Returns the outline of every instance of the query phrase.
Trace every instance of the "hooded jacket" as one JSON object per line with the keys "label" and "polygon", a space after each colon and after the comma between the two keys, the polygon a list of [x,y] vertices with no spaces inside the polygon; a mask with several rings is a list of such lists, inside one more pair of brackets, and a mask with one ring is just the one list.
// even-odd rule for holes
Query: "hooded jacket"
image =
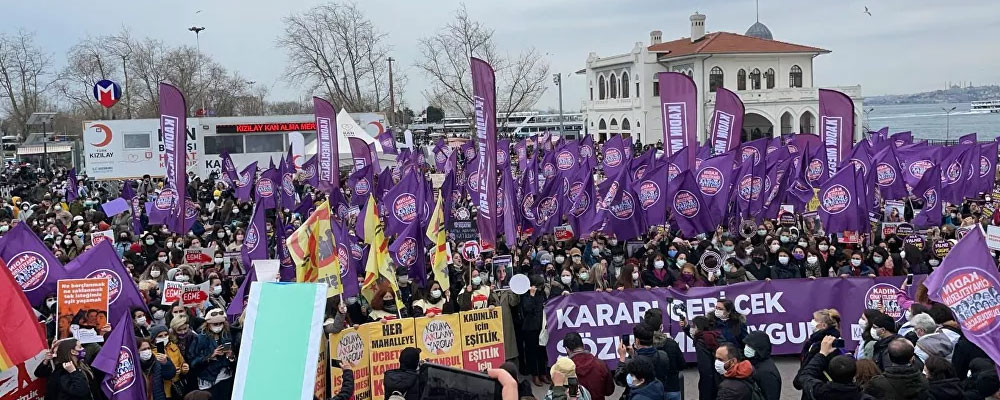
{"label": "hooded jacket", "polygon": [[922,371],[912,366],[888,365],[882,374],[877,376],[872,379],[865,391],[868,394],[879,399],[890,400],[921,400],[930,399],[929,394],[929,385]]}
{"label": "hooded jacket", "polygon": [[384,393],[388,396],[396,392],[402,395],[407,400],[416,400],[420,399],[421,391],[418,372],[414,370],[395,369],[386,372],[384,376]]}
{"label": "hooded jacket", "polygon": [[628,400],[665,400],[667,399],[665,394],[663,385],[657,380],[653,380],[653,381],[638,387],[632,388],[628,397]]}
{"label": "hooded jacket", "polygon": [[727,369],[719,386],[717,397],[718,400],[750,400],[752,395],[751,387],[754,368],[750,362],[745,360],[739,362]]}
{"label": "hooded jacket", "polygon": [[768,336],[766,333],[756,331],[750,333],[744,340],[745,345],[753,349],[755,353],[753,357],[749,359],[754,369],[753,375],[753,379],[760,388],[764,396],[768,400],[776,400],[780,399],[782,379],[778,370],[774,362],[771,358],[772,345]]}
{"label": "hooded jacket", "polygon": [[587,389],[590,393],[593,400],[603,400],[608,396],[612,395],[615,389],[614,381],[608,368],[606,363],[598,359],[591,353],[585,351],[574,354],[570,357],[575,364],[577,377],[579,384]]}
{"label": "hooded jacket", "polygon": [[964,394],[958,378],[952,378],[948,379],[943,379],[934,381],[930,381],[928,389],[929,393],[933,399],[941,400],[946,399],[963,399]]}
{"label": "hooded jacket", "polygon": [[830,357],[819,354],[811,358],[809,362],[800,369],[794,380],[794,387],[802,389],[802,398],[810,398],[814,400],[865,400],[872,399],[872,397],[863,393],[859,387],[852,383],[840,383],[827,381],[824,372],[826,370]]}
{"label": "hooded jacket", "polygon": [[697,367],[699,375],[698,390],[698,395],[700,400],[715,400],[718,387],[719,376],[714,369],[715,352],[719,345],[721,335],[718,331],[710,330],[711,331],[696,332],[693,336],[696,351],[697,361]]}

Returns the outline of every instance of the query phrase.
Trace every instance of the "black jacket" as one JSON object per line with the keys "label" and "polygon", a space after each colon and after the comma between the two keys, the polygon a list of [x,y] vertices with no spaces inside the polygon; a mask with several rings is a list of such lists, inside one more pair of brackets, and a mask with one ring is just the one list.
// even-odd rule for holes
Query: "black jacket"
{"label": "black jacket", "polygon": [[767,400],[779,400],[781,391],[782,379],[778,370],[771,356],[772,347],[768,335],[762,332],[751,332],[744,340],[745,345],[754,349],[755,353],[754,357],[748,360],[752,363],[754,370],[753,379],[761,389],[762,393]]}
{"label": "black jacket", "polygon": [[752,396],[751,383],[753,378],[747,379],[724,378],[719,385],[717,400],[751,400]]}
{"label": "black jacket", "polygon": [[522,318],[522,323],[520,326],[520,331],[540,331],[542,327],[543,310],[546,300],[545,294],[543,290],[536,290],[534,297],[526,292],[520,296],[520,307]]}
{"label": "black jacket", "polygon": [[814,332],[803,345],[802,349],[800,352],[800,366],[807,365],[811,358],[819,352],[820,344],[825,336],[832,336],[839,339],[841,336],[840,332],[835,328],[829,327],[829,328],[819,331]]}
{"label": "black jacket", "polygon": [[[653,365],[657,381],[662,382],[668,379],[672,379],[675,384],[679,384],[679,377],[678,379],[679,370],[674,369],[667,353],[654,347],[645,347],[636,350],[635,358],[642,358],[647,360]],[[615,382],[626,388],[623,396],[627,397],[630,392],[626,379],[627,374],[625,370],[626,366],[633,359],[629,359],[622,363],[619,363],[614,372],[614,378]],[[673,391],[679,391],[679,389]]]}
{"label": "black jacket", "polygon": [[420,399],[422,387],[420,383],[419,372],[415,370],[394,369],[386,372],[384,376],[384,391],[386,398],[396,392],[404,396],[405,400],[416,400]]}
{"label": "black jacket", "polygon": [[929,392],[929,385],[922,371],[912,366],[907,366],[889,365],[882,374],[873,378],[864,392],[879,399],[888,400],[926,400],[931,399]]}
{"label": "black jacket", "polygon": [[89,378],[82,371],[78,369],[72,373],[69,373],[59,365],[52,367],[50,362],[43,362],[35,369],[35,375],[40,378],[44,377],[48,379],[46,385],[45,400],[93,400],[93,396]]}
{"label": "black jacket", "polygon": [[667,335],[661,332],[654,332],[654,346],[665,353],[668,357],[672,373],[668,375],[667,380],[662,382],[665,392],[681,392],[680,371],[686,368],[686,364],[683,353],[680,348],[678,343]]}
{"label": "black jacket", "polygon": [[718,331],[714,331],[699,332],[694,335],[693,340],[695,345],[697,360],[697,367],[699,375],[698,390],[698,396],[699,400],[715,400],[718,389],[718,382],[722,377],[714,370],[715,352],[718,347],[721,340],[721,335]]}
{"label": "black jacket", "polygon": [[349,400],[353,396],[354,392],[354,383],[353,370],[349,369],[344,369],[342,377],[343,381],[341,389],[331,400]]}
{"label": "black jacket", "polygon": [[889,345],[893,340],[903,337],[896,334],[889,336],[889,337],[878,339],[874,345],[873,350],[873,361],[876,363],[880,370],[884,371],[892,364],[889,359],[888,352]]}
{"label": "black jacket", "polygon": [[794,387],[802,389],[804,398],[810,398],[814,400],[865,400],[872,399],[871,395],[864,394],[858,386],[852,383],[848,384],[827,381],[824,373],[828,364],[829,358],[818,353],[808,361],[799,371],[794,379]]}
{"label": "black jacket", "polygon": [[982,348],[968,340],[962,332],[958,329],[952,329],[946,326],[942,329],[949,329],[953,331],[957,331],[961,335],[955,344],[952,359],[952,364],[956,371],[958,377],[963,377],[968,376],[970,362],[977,358],[990,358]]}
{"label": "black jacket", "polygon": [[963,399],[964,394],[958,378],[953,378],[949,379],[943,379],[929,382],[928,390],[932,398],[936,400],[955,399]]}

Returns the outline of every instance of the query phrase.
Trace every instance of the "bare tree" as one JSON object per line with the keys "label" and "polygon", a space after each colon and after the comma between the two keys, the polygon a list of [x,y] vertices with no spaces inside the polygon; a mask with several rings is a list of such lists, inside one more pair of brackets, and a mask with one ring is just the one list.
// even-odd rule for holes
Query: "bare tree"
{"label": "bare tree", "polygon": [[[288,51],[290,62],[287,68],[289,82],[309,82],[310,91],[319,90],[336,105],[355,112],[360,111],[385,110],[389,101],[387,63],[389,47],[386,42],[387,35],[379,31],[371,20],[353,3],[344,4],[326,3],[284,19],[285,30],[278,38],[278,45]],[[398,93],[402,90],[401,78],[393,84]]]}
{"label": "bare tree", "polygon": [[32,113],[39,111],[46,102],[45,96],[54,81],[52,74],[50,57],[37,47],[32,33],[21,31],[16,34],[10,35],[0,33],[0,99],[2,106],[7,112],[13,130],[27,135],[26,121]]}
{"label": "bare tree", "polygon": [[422,59],[415,65],[432,80],[432,87],[423,95],[451,112],[471,117],[473,92],[470,68],[470,57],[482,58],[492,65],[496,73],[497,99],[497,111],[501,116],[508,117],[514,112],[528,109],[534,105],[546,89],[545,83],[548,73],[548,64],[535,49],[531,48],[516,56],[501,55],[493,38],[494,31],[470,17],[464,4],[455,12],[455,20],[445,25],[436,35],[420,39],[419,45]]}

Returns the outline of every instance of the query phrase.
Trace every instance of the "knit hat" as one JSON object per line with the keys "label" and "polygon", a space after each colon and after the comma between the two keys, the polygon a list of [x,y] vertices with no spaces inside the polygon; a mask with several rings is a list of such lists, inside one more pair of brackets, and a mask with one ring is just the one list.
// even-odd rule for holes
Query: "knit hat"
{"label": "knit hat", "polygon": [[181,317],[176,317],[171,320],[170,325],[170,329],[176,331],[179,327],[183,325],[188,324],[188,318],[185,316],[179,316]]}
{"label": "knit hat", "polygon": [[213,192],[213,196],[216,197],[221,197],[222,193],[222,191],[217,189]]}
{"label": "knit hat", "polygon": [[567,378],[572,378],[576,377],[576,368],[575,364],[571,358],[565,357],[559,357],[556,362],[551,368],[550,373],[554,375],[557,371],[563,374]]}
{"label": "knit hat", "polygon": [[160,333],[169,331],[167,327],[163,325],[155,325],[150,328],[149,329],[151,338],[154,338]]}
{"label": "knit hat", "polygon": [[98,225],[98,229],[102,231],[107,230],[110,228],[110,225],[103,221],[101,221]]}
{"label": "knit hat", "polygon": [[140,253],[142,249],[141,245],[138,243],[132,243],[129,248],[130,251],[134,253]]}
{"label": "knit hat", "polygon": [[576,256],[582,255],[581,249],[574,247],[568,251],[568,254],[571,256],[578,255]]}
{"label": "knit hat", "polygon": [[420,357],[420,349],[413,347],[407,347],[401,351],[400,356],[400,367],[403,369],[414,370],[418,368]]}
{"label": "knit hat", "polygon": [[225,323],[226,319],[225,311],[220,308],[215,308],[208,311],[206,315],[205,322],[207,324],[212,324]]}

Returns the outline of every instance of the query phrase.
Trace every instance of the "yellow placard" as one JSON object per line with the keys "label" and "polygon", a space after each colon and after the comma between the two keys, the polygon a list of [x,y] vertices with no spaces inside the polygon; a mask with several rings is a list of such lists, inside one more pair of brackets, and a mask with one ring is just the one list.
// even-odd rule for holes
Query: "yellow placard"
{"label": "yellow placard", "polygon": [[467,370],[480,371],[490,368],[498,368],[505,360],[502,314],[501,309],[496,306],[484,309],[460,312],[462,339],[463,368]]}
{"label": "yellow placard", "polygon": [[414,319],[415,332],[418,346],[421,350],[421,357],[432,363],[459,368],[462,368],[462,339],[460,323],[460,317],[457,313],[430,317],[423,317]]}
{"label": "yellow placard", "polygon": [[379,399],[384,398],[384,375],[386,371],[399,368],[399,354],[404,348],[417,346],[416,342],[413,319],[407,318],[366,324],[360,328],[367,333],[362,336],[367,339],[369,353],[370,377],[372,398]]}
{"label": "yellow placard", "polygon": [[818,196],[819,189],[813,189],[814,195],[806,205],[806,212],[814,212],[818,210],[820,206],[820,202]]}
{"label": "yellow placard", "polygon": [[[330,358],[339,360],[344,368],[352,368],[354,376],[354,400],[368,400],[372,399],[370,380],[369,352],[369,344],[367,338],[367,330],[362,328],[348,328],[338,333],[330,335],[329,344],[329,352]],[[343,382],[343,370],[339,368],[330,368],[330,393],[336,395],[339,391]]]}
{"label": "yellow placard", "polygon": [[330,397],[327,393],[328,380],[327,382],[329,361],[328,354],[328,346],[327,342],[328,338],[325,336],[321,336],[320,353],[318,360],[316,374],[316,379],[314,393],[314,398],[325,399]]}

